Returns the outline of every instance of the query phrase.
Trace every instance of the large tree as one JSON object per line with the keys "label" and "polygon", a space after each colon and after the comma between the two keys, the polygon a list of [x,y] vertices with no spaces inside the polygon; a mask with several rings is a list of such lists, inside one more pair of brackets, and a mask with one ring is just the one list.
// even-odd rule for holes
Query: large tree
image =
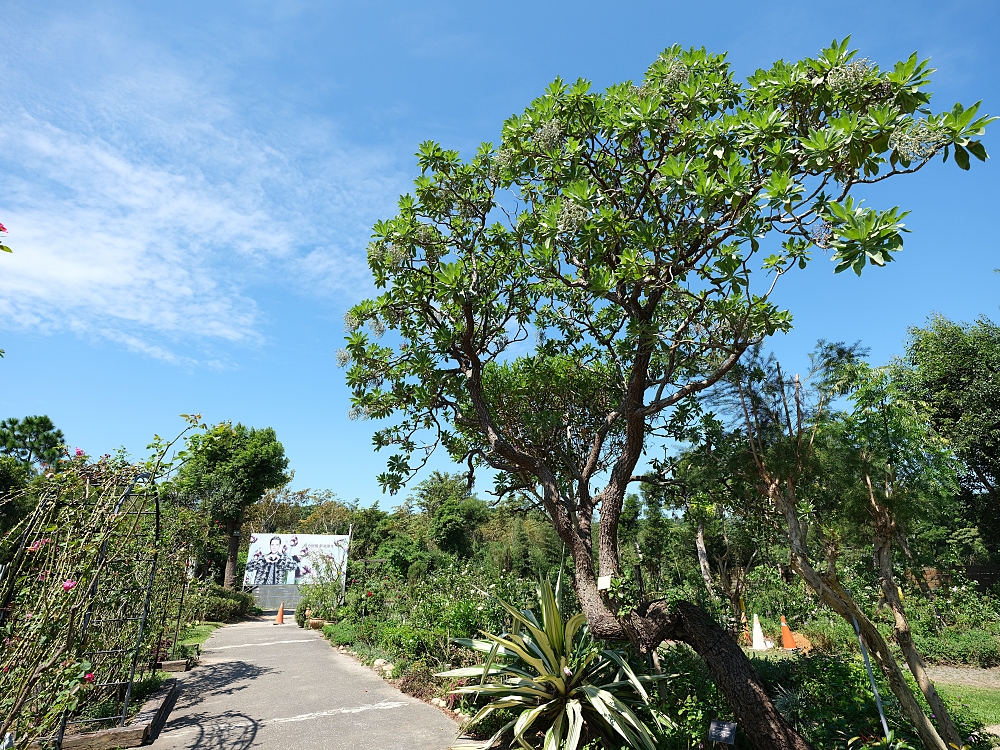
{"label": "large tree", "polygon": [[226,422],[215,426],[204,433],[193,435],[188,442],[186,462],[180,468],[175,483],[179,494],[200,505],[213,521],[223,526],[227,539],[227,554],[223,581],[226,588],[233,588],[237,582],[237,561],[241,529],[247,509],[262,498],[265,492],[284,485],[290,479],[285,473],[288,463],[283,447],[272,428],[256,429]]}
{"label": "large tree", "polygon": [[[982,519],[996,519],[1000,506],[1000,326],[984,317],[971,324],[957,323],[937,314],[931,317],[925,326],[911,328],[906,354],[905,387],[912,397],[927,404],[935,428],[949,441],[967,469],[963,482],[970,493],[989,502],[978,503]],[[994,542],[1000,541],[1000,526],[986,522],[994,528]]]}
{"label": "large tree", "polygon": [[23,417],[23,419],[11,418],[0,421],[0,454],[12,457],[37,472],[43,465],[54,466],[63,455],[65,448],[65,438],[61,430],[57,429],[51,419],[44,415]]}
{"label": "large tree", "polygon": [[[866,207],[854,196],[857,187],[919,170],[942,151],[967,169],[970,155],[987,156],[976,138],[990,121],[959,105],[942,114],[927,114],[929,70],[915,55],[886,71],[855,55],[844,41],[798,63],[780,62],[740,83],[722,55],[673,47],[660,54],[638,86],[628,81],[596,93],[583,79],[570,86],[558,79],[520,115],[505,121],[500,149],[486,143],[468,161],[432,142],[421,144],[415,194],[401,197],[397,217],[377,224],[368,255],[380,296],[353,306],[346,319],[350,333],[341,358],[349,370],[354,415],[388,421],[374,436],[375,447],[396,447],[380,482],[396,492],[439,444],[458,460],[499,470],[502,488],[534,494],[575,559],[574,585],[593,634],[604,639],[627,639],[647,653],[666,637],[685,640],[701,654],[756,747],[805,747],[805,742],[780,719],[741,650],[697,606],[646,600],[630,611],[615,611],[598,587],[598,576],[621,576],[618,523],[629,485],[650,478],[638,468],[651,441],[669,433],[685,400],[721,379],[754,341],[791,326],[791,315],[770,300],[775,282],[790,269],[810,263],[814,247],[830,252],[838,271],[886,265],[901,248],[904,211]],[[375,340],[388,329],[394,333],[386,344]]]}

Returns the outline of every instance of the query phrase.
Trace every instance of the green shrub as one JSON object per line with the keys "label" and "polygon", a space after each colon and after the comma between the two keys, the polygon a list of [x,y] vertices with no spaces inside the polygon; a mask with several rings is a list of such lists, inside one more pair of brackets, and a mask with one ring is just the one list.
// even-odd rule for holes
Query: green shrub
{"label": "green shrub", "polygon": [[852,626],[839,616],[828,614],[827,616],[815,618],[797,629],[808,638],[814,649],[829,654],[840,654],[847,655],[860,654],[857,637]]}
{"label": "green shrub", "polygon": [[228,598],[213,596],[203,597],[201,604],[201,615],[200,619],[209,621],[226,622],[238,619],[242,613],[240,602]]}
{"label": "green shrub", "polygon": [[[814,653],[785,659],[752,658],[753,664],[771,696],[777,699],[778,707],[785,715],[813,745],[829,747],[856,736],[881,735],[880,722],[866,671],[860,659],[848,654],[834,655]],[[887,705],[887,717],[900,716],[899,712],[891,709],[892,695],[883,687],[881,693]]]}
{"label": "green shrub", "polygon": [[413,657],[417,657],[434,651],[436,644],[433,634],[425,630],[421,630],[408,625],[397,625],[385,624],[377,630],[377,644],[384,649],[392,652]]}
{"label": "green shrub", "polygon": [[435,696],[438,692],[440,681],[434,675],[434,671],[425,660],[419,660],[408,665],[406,671],[403,675],[398,686],[401,691],[418,698],[425,700]]}
{"label": "green shrub", "polygon": [[297,612],[301,610],[304,623],[306,609],[310,610],[312,616],[330,621],[336,618],[341,599],[341,583],[339,578],[329,577],[310,584],[305,584],[298,586],[301,597],[296,609]]}
{"label": "green shrub", "polygon": [[724,698],[712,679],[703,660],[688,646],[679,643],[660,651],[661,668],[665,674],[673,675],[670,679],[660,683],[655,692],[658,708],[675,723],[675,727],[660,734],[660,744],[665,746],[686,747],[702,742],[712,719],[728,719],[731,715]]}
{"label": "green shrub", "polygon": [[325,637],[335,645],[349,645],[354,643],[357,639],[357,629],[353,624],[343,621],[325,625],[322,630]]}
{"label": "green shrub", "polygon": [[817,613],[817,602],[797,576],[790,584],[785,583],[775,567],[768,565],[762,565],[754,568],[747,576],[747,590],[745,601],[749,613],[758,615],[761,619],[779,622],[783,615],[792,628],[797,628]]}
{"label": "green shrub", "polygon": [[225,622],[245,617],[255,605],[255,600],[252,594],[243,591],[226,589],[215,584],[209,584],[189,596],[185,606],[188,614],[188,621],[204,621]]}
{"label": "green shrub", "polygon": [[917,649],[928,662],[939,664],[973,665],[982,668],[1000,667],[1000,638],[982,630],[958,631],[947,629],[938,634],[930,635],[914,634],[914,641]]}

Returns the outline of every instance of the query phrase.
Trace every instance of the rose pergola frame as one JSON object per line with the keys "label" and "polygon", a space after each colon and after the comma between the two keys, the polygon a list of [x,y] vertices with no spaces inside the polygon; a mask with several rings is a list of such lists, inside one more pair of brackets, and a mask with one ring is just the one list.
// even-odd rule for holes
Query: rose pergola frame
{"label": "rose pergola frame", "polygon": [[[160,498],[153,476],[135,467],[80,464],[46,482],[38,492],[38,503],[29,516],[0,540],[0,639],[6,647],[0,653],[0,738],[20,749],[35,741],[44,747],[60,748],[67,736],[125,725],[136,704],[136,686],[152,674],[158,660],[176,646],[176,636],[183,611],[184,571],[177,569],[179,556],[162,549]],[[174,644],[163,638],[170,629]]]}

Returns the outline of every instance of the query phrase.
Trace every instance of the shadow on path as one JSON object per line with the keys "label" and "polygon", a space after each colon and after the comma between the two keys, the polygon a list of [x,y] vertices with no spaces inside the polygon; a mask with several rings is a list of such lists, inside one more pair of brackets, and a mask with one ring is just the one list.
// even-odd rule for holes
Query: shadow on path
{"label": "shadow on path", "polygon": [[[234,660],[200,666],[184,678],[179,685],[180,689],[175,709],[186,712],[209,699],[220,696],[232,696],[248,688],[253,680],[275,670],[269,667],[262,667],[242,660]],[[182,722],[189,717],[179,717],[167,723],[167,731],[174,728],[175,721]]]}
{"label": "shadow on path", "polygon": [[258,731],[258,722],[245,714],[232,711],[226,711],[220,713],[212,712],[196,713],[185,716],[183,722],[171,726],[169,730],[184,734],[184,746],[192,750],[246,750],[251,747]]}
{"label": "shadow on path", "polygon": [[316,634],[304,634],[294,626],[274,627],[256,620],[216,630],[206,645],[204,663],[181,677],[174,709],[153,745],[161,750],[250,750],[278,744],[302,750],[440,750],[450,745],[458,730],[454,722],[437,709],[404,695],[370,669],[338,653]]}

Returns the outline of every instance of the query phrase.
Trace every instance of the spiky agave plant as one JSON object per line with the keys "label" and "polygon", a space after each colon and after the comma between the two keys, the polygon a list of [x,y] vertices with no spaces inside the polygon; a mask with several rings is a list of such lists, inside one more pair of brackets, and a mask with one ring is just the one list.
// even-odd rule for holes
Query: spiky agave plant
{"label": "spiky agave plant", "polygon": [[630,707],[639,701],[644,702],[657,724],[667,720],[651,705],[646,687],[661,676],[637,675],[617,651],[599,648],[590,638],[584,614],[576,614],[564,623],[553,587],[545,580],[538,589],[541,623],[531,610],[520,611],[502,600],[496,599],[514,619],[514,632],[498,635],[484,634],[485,639],[454,639],[457,643],[489,655],[482,665],[438,673],[442,677],[479,678],[479,683],[458,687],[451,693],[493,696],[493,700],[476,713],[467,726],[471,727],[498,709],[511,709],[519,713],[485,743],[477,742],[455,747],[484,749],[493,745],[506,731],[513,729],[514,739],[521,747],[530,750],[525,734],[531,730],[545,732],[543,750],[576,750],[584,737],[601,739],[606,747],[616,747],[623,741],[630,747],[643,750],[657,750],[649,729]]}

